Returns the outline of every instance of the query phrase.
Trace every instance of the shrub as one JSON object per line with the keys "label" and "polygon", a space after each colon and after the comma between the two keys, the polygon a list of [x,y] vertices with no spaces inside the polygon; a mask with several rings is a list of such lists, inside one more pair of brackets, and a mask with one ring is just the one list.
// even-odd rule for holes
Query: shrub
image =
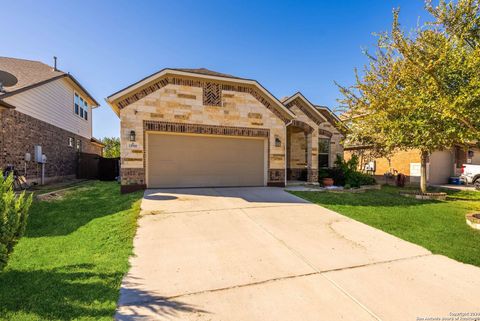
{"label": "shrub", "polygon": [[346,176],[345,183],[353,187],[359,187],[363,185],[372,185],[376,183],[375,178],[370,175],[369,175],[357,171],[351,172]]}
{"label": "shrub", "polygon": [[13,178],[12,173],[4,179],[3,173],[0,171],[0,272],[6,266],[9,256],[13,250],[14,247],[25,231],[28,214],[28,211],[32,202],[32,195],[27,197],[24,191],[18,197],[13,190]]}
{"label": "shrub", "polygon": [[326,172],[328,177],[333,178],[335,185],[340,186],[359,187],[363,185],[371,185],[376,183],[375,179],[373,176],[359,172],[358,169],[358,157],[354,154],[350,160],[346,161],[340,157],[338,154],[335,163],[335,167],[326,170],[322,170],[322,176],[319,175],[319,178],[323,178]]}

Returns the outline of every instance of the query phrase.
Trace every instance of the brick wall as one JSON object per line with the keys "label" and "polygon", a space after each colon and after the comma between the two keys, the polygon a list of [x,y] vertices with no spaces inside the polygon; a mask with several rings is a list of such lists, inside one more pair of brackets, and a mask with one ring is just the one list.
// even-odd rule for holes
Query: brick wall
{"label": "brick wall", "polygon": [[[59,178],[65,176],[71,176],[76,174],[77,157],[76,142],[81,140],[81,148],[82,152],[102,155],[102,148],[94,144],[89,139],[77,135],[12,109],[7,110],[0,110],[0,169],[8,165],[13,165],[22,174],[24,174],[25,163],[24,161],[25,153],[30,153],[33,161],[27,162],[27,170],[26,174],[28,181],[39,181],[41,174],[41,165],[34,162],[34,145],[41,145],[43,154],[47,155],[47,162],[45,166],[45,175],[47,178]],[[73,147],[68,146],[69,137],[73,138]]]}
{"label": "brick wall", "polygon": [[417,150],[399,151],[392,155],[389,159],[385,158],[380,158],[370,159],[369,157],[365,156],[365,152],[361,150],[344,150],[344,156],[345,160],[351,159],[352,155],[355,154],[359,157],[359,164],[363,169],[363,165],[372,160],[375,160],[376,164],[375,173],[374,173],[378,183],[391,183],[390,181],[385,179],[384,174],[391,171],[391,170],[395,170],[407,176],[407,182],[410,182],[410,163],[420,163],[420,152]]}

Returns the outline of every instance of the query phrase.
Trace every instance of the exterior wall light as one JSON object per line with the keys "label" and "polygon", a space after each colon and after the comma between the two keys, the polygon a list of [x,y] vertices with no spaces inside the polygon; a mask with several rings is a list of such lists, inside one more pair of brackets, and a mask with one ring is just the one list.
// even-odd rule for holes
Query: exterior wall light
{"label": "exterior wall light", "polygon": [[130,136],[130,141],[134,142],[136,139],[136,134],[134,130],[131,130],[130,133],[129,138]]}
{"label": "exterior wall light", "polygon": [[277,147],[281,147],[281,142],[280,138],[276,137],[275,140],[275,146]]}

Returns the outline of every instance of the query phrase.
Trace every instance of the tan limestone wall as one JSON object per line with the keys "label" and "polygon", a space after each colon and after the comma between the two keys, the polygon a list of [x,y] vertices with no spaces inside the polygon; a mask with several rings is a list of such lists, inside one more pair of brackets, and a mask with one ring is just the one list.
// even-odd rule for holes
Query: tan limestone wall
{"label": "tan limestone wall", "polygon": [[318,125],[301,111],[296,105],[294,105],[289,109],[296,115],[296,119],[305,123],[312,127],[314,129],[312,133],[311,134],[311,138],[309,142],[307,140],[307,144],[311,144],[312,148],[312,161],[311,168],[314,169],[318,169]]}
{"label": "tan limestone wall", "polygon": [[[338,155],[339,155],[343,157],[344,152],[343,149],[342,141],[344,137],[336,128],[336,127],[331,124],[327,122],[323,122],[325,123],[320,124],[319,129],[332,133],[332,135],[330,139],[330,149],[329,166],[333,168],[336,157]],[[328,136],[320,135],[320,137],[328,138]]]}
{"label": "tan limestone wall", "polygon": [[304,132],[290,132],[289,141],[289,152],[290,150],[289,165],[288,163],[289,168],[296,168],[305,169],[307,165],[306,152],[307,145],[306,136]]}
{"label": "tan limestone wall", "polygon": [[[222,91],[223,106],[203,106],[203,88],[169,84],[121,110],[120,114],[121,124],[121,153],[122,171],[139,172],[132,169],[143,169],[144,163],[143,159],[144,153],[143,121],[148,120],[168,122],[209,125],[237,127],[262,128],[270,130],[269,159],[269,169],[285,169],[285,148],[286,138],[285,125],[282,120],[277,117],[249,93],[226,91]],[[136,141],[133,143],[129,141],[130,130],[136,131]],[[133,184],[132,179],[122,178],[122,184]],[[275,138],[280,138],[281,146],[275,146]]]}

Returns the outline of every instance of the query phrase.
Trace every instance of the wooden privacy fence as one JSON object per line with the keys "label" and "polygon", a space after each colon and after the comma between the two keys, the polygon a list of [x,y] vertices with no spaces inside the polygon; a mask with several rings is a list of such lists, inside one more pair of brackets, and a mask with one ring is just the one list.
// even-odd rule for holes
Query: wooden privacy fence
{"label": "wooden privacy fence", "polygon": [[82,153],[78,153],[77,172],[77,178],[82,179],[97,179],[107,181],[115,180],[119,175],[119,158],[105,158],[96,154]]}

